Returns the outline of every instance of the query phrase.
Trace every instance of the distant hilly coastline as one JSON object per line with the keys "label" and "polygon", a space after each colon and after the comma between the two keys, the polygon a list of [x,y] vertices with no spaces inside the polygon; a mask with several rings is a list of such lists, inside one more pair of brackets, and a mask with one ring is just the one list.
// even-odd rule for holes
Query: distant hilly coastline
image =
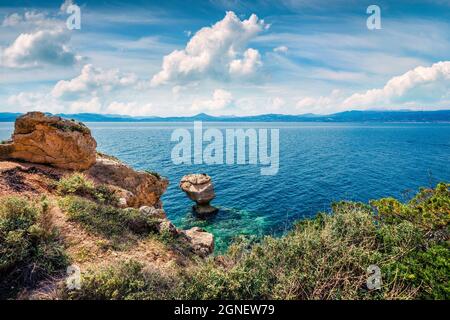
{"label": "distant hilly coastline", "polygon": [[[269,114],[250,116],[213,116],[203,113],[194,116],[174,117],[136,117],[121,115],[110,115],[90,113],[66,114],[57,114],[60,116],[67,118],[85,122],[188,122],[197,121],[222,122],[450,122],[450,110],[440,110],[438,111],[348,111],[327,115],[304,114],[298,115]],[[13,122],[22,113],[0,113],[0,122]]]}

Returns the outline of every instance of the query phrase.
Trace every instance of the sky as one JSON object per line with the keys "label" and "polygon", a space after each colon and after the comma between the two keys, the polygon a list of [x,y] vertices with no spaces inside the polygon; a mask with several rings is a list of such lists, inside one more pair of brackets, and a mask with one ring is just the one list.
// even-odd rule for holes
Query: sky
{"label": "sky", "polygon": [[[96,113],[141,116],[182,116],[203,113],[214,115],[301,114],[328,114],[349,110],[435,110],[450,109],[450,0],[345,0],[267,0],[245,1],[232,0],[104,1],[77,0],[43,1],[0,1],[0,112],[24,112],[36,110],[55,113]],[[81,28],[70,30],[65,23],[71,15],[66,9],[75,4],[80,8]],[[380,7],[380,29],[368,29],[367,20],[374,17],[366,11],[371,4]]]}

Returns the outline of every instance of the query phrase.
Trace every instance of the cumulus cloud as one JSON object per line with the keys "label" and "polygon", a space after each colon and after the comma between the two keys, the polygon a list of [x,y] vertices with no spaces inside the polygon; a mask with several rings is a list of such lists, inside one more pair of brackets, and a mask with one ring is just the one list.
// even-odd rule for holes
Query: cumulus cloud
{"label": "cumulus cloud", "polygon": [[383,88],[369,90],[364,93],[357,93],[352,95],[343,102],[343,107],[357,107],[370,106],[374,107],[394,104],[409,103],[413,102],[422,103],[434,103],[446,99],[450,99],[450,61],[446,61],[436,63],[429,67],[420,66],[401,75],[393,78],[387,82]]}
{"label": "cumulus cloud", "polygon": [[118,114],[134,116],[147,116],[151,115],[153,110],[153,106],[151,103],[143,104],[139,104],[136,102],[128,102],[126,103],[114,101],[106,107],[105,112],[109,114]]}
{"label": "cumulus cloud", "polygon": [[224,19],[216,23],[212,26],[203,28],[193,35],[186,46],[184,50],[176,50],[164,57],[161,71],[154,75],[151,81],[151,85],[155,86],[174,81],[187,80],[201,76],[222,77],[244,74],[238,71],[238,67],[242,66],[246,68],[245,75],[255,71],[257,66],[261,65],[259,52],[254,49],[246,49],[248,42],[267,27],[263,20],[260,20],[256,15],[252,14],[249,19],[241,21],[234,12],[226,12]]}
{"label": "cumulus cloud", "polygon": [[51,93],[53,97],[68,100],[73,100],[86,95],[95,95],[122,88],[130,87],[137,84],[138,80],[136,75],[132,73],[123,73],[116,69],[107,69],[97,68],[90,64],[86,64],[82,69],[80,75],[70,80],[61,80],[56,84]]}
{"label": "cumulus cloud", "polygon": [[101,113],[102,109],[102,104],[99,97],[95,96],[89,99],[85,100],[83,100],[73,101],[72,103],[68,104],[68,107],[65,112],[72,113]]}
{"label": "cumulus cloud", "polygon": [[301,99],[297,102],[296,107],[299,111],[303,113],[307,112],[318,113],[326,113],[328,109],[333,109],[333,106],[336,106],[336,102],[332,97],[326,96],[320,96],[318,97],[305,97]]}
{"label": "cumulus cloud", "polygon": [[68,33],[62,28],[51,30],[40,30],[33,33],[22,33],[10,46],[3,50],[1,60],[1,65],[6,67],[15,68],[35,67],[36,66],[53,64],[54,65],[73,65],[81,58],[69,49],[68,44],[70,37]]}
{"label": "cumulus cloud", "polygon": [[258,51],[254,49],[250,48],[245,51],[243,59],[238,59],[231,61],[229,68],[229,73],[233,75],[240,75],[244,76],[254,74],[257,68],[262,65],[261,57]]}
{"label": "cumulus cloud", "polygon": [[225,90],[221,89],[216,89],[213,94],[212,99],[203,100],[197,99],[193,102],[191,109],[193,111],[216,111],[224,109],[231,106],[233,102],[233,97],[231,93]]}
{"label": "cumulus cloud", "polygon": [[381,88],[370,89],[363,93],[356,93],[345,96],[339,91],[335,90],[329,96],[309,97],[304,97],[297,102],[296,109],[302,112],[307,112],[326,113],[347,110],[388,109],[394,110],[397,109],[422,109],[425,107],[430,107],[434,109],[444,108],[448,108],[450,104],[450,61],[442,61],[434,64],[428,67],[420,66],[413,69],[399,76],[393,77]]}
{"label": "cumulus cloud", "polygon": [[10,96],[7,101],[8,104],[14,106],[15,108],[26,109],[35,110],[35,108],[39,107],[40,102],[44,99],[46,98],[44,94],[40,93],[22,92],[15,95]]}

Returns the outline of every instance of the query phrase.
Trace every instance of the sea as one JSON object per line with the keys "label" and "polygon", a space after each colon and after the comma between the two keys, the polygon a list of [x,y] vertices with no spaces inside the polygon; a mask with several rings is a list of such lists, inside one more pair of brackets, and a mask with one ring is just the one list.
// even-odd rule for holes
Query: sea
{"label": "sea", "polygon": [[[162,199],[167,215],[178,228],[201,227],[214,234],[217,252],[223,252],[236,238],[242,235],[256,239],[268,235],[278,236],[290,230],[295,221],[315,216],[319,212],[330,212],[332,202],[347,200],[366,202],[381,197],[394,197],[407,202],[420,187],[431,187],[442,181],[450,183],[450,124],[446,123],[246,123],[225,123],[203,122],[203,129],[218,128],[225,138],[227,129],[269,129],[279,130],[279,169],[275,175],[261,175],[262,164],[183,164],[175,163],[171,153],[179,141],[172,141],[171,137],[177,129],[186,129],[194,136],[192,122],[103,123],[87,123],[98,143],[98,150],[117,157],[137,170],[150,170],[168,178],[170,183]],[[212,177],[217,197],[211,203],[220,209],[217,214],[207,219],[201,219],[192,212],[192,202],[179,187],[179,182],[183,175],[192,173],[206,173]],[[0,140],[9,138],[13,130],[13,123],[0,123]]]}

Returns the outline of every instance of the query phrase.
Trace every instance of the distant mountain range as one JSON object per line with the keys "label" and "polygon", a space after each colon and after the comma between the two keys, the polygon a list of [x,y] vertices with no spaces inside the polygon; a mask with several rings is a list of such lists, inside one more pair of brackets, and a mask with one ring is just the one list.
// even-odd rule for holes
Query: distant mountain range
{"label": "distant mountain range", "polygon": [[[72,114],[58,114],[59,116],[70,119],[86,122],[188,122],[197,121],[222,122],[450,122],[450,110],[442,110],[438,111],[348,111],[327,115],[317,115],[313,114],[293,115],[271,114],[248,116],[212,116],[202,113],[194,116],[184,117],[137,117],[118,115],[110,115],[86,113]],[[0,113],[0,122],[13,122],[21,113]]]}

